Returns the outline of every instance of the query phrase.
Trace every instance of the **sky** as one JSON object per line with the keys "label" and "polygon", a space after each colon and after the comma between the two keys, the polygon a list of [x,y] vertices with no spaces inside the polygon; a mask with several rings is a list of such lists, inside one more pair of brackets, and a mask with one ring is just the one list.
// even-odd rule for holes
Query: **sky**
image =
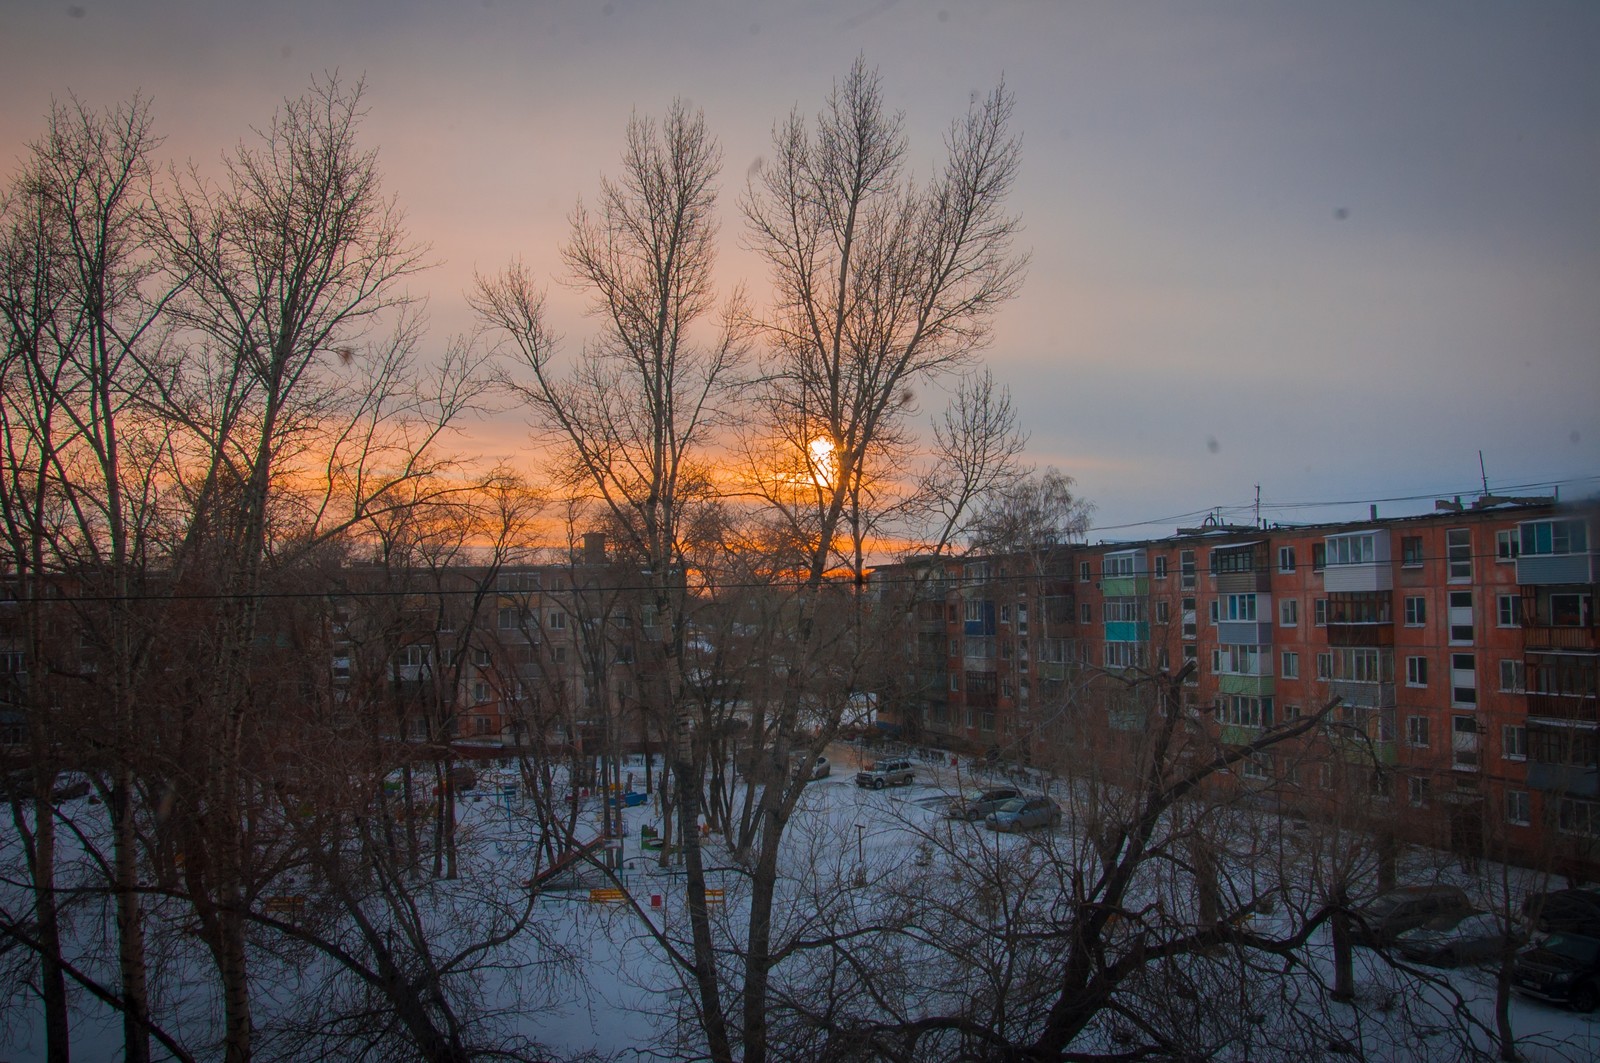
{"label": "sky", "polygon": [[[134,0],[64,4],[0,0],[0,172],[8,177],[53,101],[71,94],[102,108],[141,92],[151,98],[164,157],[208,166],[323,72],[366,78],[366,142],[378,148],[385,181],[438,264],[411,285],[428,302],[433,349],[473,326],[464,295],[473,278],[521,258],[549,288],[555,327],[574,351],[591,328],[582,297],[558,284],[569,211],[616,168],[629,115],[660,115],[676,96],[701,109],[723,148],[721,280],[760,283],[762,269],[740,243],[737,196],[791,109],[812,115],[858,55],[881,73],[888,104],[904,112],[914,173],[931,174],[948,124],[1001,79],[1014,94],[1024,162],[1011,205],[1022,217],[1030,267],[1022,293],[1002,310],[984,362],[1016,398],[1033,461],[1061,468],[1096,507],[1092,540],[1159,537],[1214,512],[1226,521],[1312,522],[1431,511],[1434,499],[1476,493],[1594,495],[1600,482],[1600,5],[1589,2],[1056,2],[1052,0],[519,2]],[[473,452],[516,457],[521,433],[504,423],[473,428]],[[928,390],[917,397],[925,421],[943,404]]]}

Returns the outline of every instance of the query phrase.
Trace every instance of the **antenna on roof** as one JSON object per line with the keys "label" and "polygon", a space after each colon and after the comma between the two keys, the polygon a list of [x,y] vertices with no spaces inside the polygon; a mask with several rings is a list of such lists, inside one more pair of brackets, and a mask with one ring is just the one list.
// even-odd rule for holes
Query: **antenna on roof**
{"label": "antenna on roof", "polygon": [[1489,495],[1489,490],[1487,486],[1486,470],[1484,461],[1483,452],[1480,447],[1478,453],[1480,464],[1480,473],[1482,485],[1482,492],[1485,496]]}

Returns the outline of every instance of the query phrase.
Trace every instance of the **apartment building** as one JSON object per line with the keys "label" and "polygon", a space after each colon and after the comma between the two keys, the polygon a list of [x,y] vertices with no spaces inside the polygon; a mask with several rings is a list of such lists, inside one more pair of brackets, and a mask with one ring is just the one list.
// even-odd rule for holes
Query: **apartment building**
{"label": "apartment building", "polygon": [[[1023,761],[1047,760],[1049,742],[1071,741],[1072,728],[1051,727],[1102,705],[1113,727],[1145,727],[1149,717],[1126,705],[1127,678],[1194,667],[1180,697],[1223,746],[1240,746],[1337,700],[1321,742],[1280,748],[1243,766],[1239,776],[1290,808],[1328,802],[1354,777],[1414,840],[1470,852],[1489,847],[1556,869],[1600,874],[1600,632],[1594,615],[1600,506],[1531,499],[1472,502],[1443,501],[1428,515],[1298,527],[1207,525],[1148,542],[1059,547],[1046,569],[1024,556],[968,558],[946,564],[922,614],[923,675],[942,675],[942,691],[925,682],[921,701],[885,702],[885,717],[941,743]],[[943,599],[943,671],[930,667]]]}

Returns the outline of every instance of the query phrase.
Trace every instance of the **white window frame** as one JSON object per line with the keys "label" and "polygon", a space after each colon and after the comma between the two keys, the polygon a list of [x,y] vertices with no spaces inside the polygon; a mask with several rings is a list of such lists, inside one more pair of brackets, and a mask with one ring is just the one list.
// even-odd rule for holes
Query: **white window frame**
{"label": "white window frame", "polygon": [[1427,685],[1428,657],[1420,655],[1414,655],[1406,657],[1406,683],[1407,687],[1425,688]]}
{"label": "white window frame", "polygon": [[1282,651],[1281,674],[1284,679],[1299,679],[1299,670],[1298,666],[1299,656],[1298,652],[1290,651]]}
{"label": "white window frame", "polygon": [[1279,627],[1290,628],[1298,626],[1298,599],[1288,598],[1279,601]]}

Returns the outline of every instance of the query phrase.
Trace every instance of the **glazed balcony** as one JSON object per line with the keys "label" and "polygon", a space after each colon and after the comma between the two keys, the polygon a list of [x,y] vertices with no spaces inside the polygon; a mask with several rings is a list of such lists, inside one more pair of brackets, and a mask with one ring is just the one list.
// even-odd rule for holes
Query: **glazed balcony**
{"label": "glazed balcony", "polygon": [[1393,708],[1396,704],[1396,690],[1394,682],[1371,682],[1352,680],[1335,679],[1330,681],[1330,694],[1342,699],[1344,705],[1348,707],[1377,708]]}
{"label": "glazed balcony", "polygon": [[1275,678],[1270,675],[1221,674],[1217,677],[1219,693],[1225,695],[1244,695],[1260,697],[1272,697],[1275,691]]}

